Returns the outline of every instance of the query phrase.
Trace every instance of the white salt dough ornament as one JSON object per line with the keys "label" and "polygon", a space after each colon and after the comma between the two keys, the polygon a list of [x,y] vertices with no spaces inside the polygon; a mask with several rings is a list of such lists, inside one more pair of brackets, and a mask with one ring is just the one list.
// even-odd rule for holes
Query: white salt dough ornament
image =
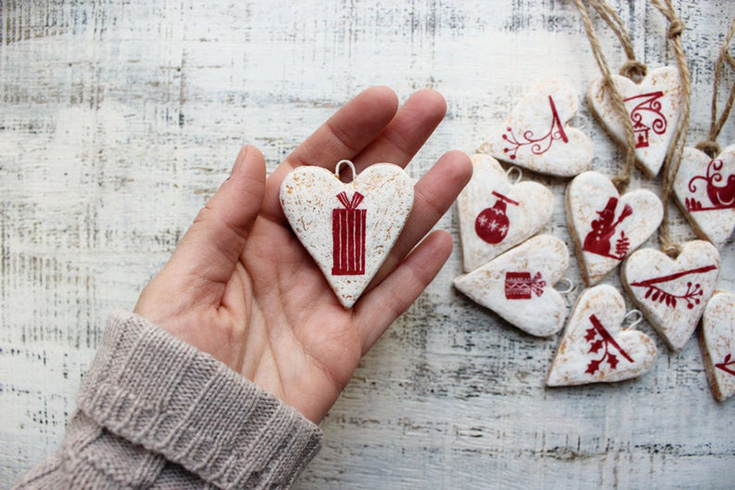
{"label": "white salt dough ornament", "polygon": [[[354,165],[344,159],[337,164],[334,173],[318,166],[301,166],[289,173],[282,183],[280,190],[280,200],[284,213],[297,237],[314,259],[343,306],[348,309],[356,302],[387,257],[402,230],[412,208],[414,196],[413,182],[400,166],[387,163],[372,164],[356,177]],[[343,183],[339,177],[339,170],[343,163],[352,169],[353,182]]]}
{"label": "white salt dough ornament", "polygon": [[703,315],[703,324],[699,336],[707,375],[713,394],[717,400],[723,401],[735,394],[735,295],[719,291],[709,301]]}
{"label": "white salt dough ornament", "polygon": [[717,249],[708,241],[697,240],[685,243],[680,254],[675,261],[658,250],[648,248],[637,251],[630,255],[621,269],[622,282],[634,302],[671,350],[678,352],[682,349],[694,332],[709,298],[714,292],[720,269],[720,255]]}
{"label": "white salt dough ornament", "polygon": [[458,197],[458,209],[464,268],[465,273],[475,269],[538,232],[551,219],[553,208],[553,195],[549,189],[535,182],[516,182],[511,183],[506,172],[494,158],[486,155],[477,154],[472,156],[473,177]]}
{"label": "white salt dough ornament", "polygon": [[625,304],[622,296],[613,286],[601,285],[586,290],[576,302],[561,342],[554,359],[547,378],[546,385],[551,387],[577,385],[600,382],[615,382],[637,377],[648,371],[655,361],[657,349],[655,344],[649,336],[633,329],[634,323],[629,329],[621,329],[621,324],[627,316],[625,312]]}
{"label": "white salt dough ornament", "polygon": [[543,337],[553,335],[561,329],[567,312],[566,302],[559,292],[551,287],[562,278],[569,264],[569,253],[565,244],[559,239],[549,235],[539,235],[506,252],[480,268],[457,278],[454,282],[457,289],[479,304],[494,311],[510,323],[532,335]]}
{"label": "white salt dough ornament", "polygon": [[583,278],[587,285],[595,284],[626,257],[628,253],[637,248],[657,229],[663,219],[663,207],[659,198],[650,191],[640,189],[628,192],[621,196],[609,178],[597,172],[584,172],[572,180],[567,188],[566,195],[567,220],[574,242]]}
{"label": "white salt dough ornament", "polygon": [[[612,74],[613,81],[624,102],[632,124],[635,140],[635,153],[637,162],[641,170],[650,178],[657,175],[662,165],[678,124],[684,95],[678,70],[673,65],[652,70],[639,84],[626,77]],[[608,91],[603,89],[605,79],[599,78],[592,83],[588,92],[588,102],[593,113],[613,139],[622,146],[627,146],[623,123],[613,106]]]}
{"label": "white salt dough ornament", "polygon": [[479,152],[490,154],[497,159],[509,162],[536,172],[565,177],[577,175],[588,167],[593,157],[593,146],[590,138],[579,130],[567,125],[579,108],[579,98],[571,85],[557,80],[549,80],[538,85],[514,107],[505,121],[493,130],[489,139],[480,146]]}
{"label": "white salt dough ornament", "polygon": [[700,238],[709,240],[718,248],[722,248],[735,227],[735,144],[724,149],[714,159],[694,148],[684,147],[680,165],[675,179],[674,190],[678,202],[683,212]]}

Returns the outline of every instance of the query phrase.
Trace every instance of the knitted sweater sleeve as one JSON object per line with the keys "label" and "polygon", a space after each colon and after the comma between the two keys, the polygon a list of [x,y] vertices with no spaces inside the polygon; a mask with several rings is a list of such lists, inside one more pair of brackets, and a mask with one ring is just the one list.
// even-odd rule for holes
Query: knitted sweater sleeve
{"label": "knitted sweater sleeve", "polygon": [[182,342],[139,316],[118,312],[111,316],[100,347],[89,371],[83,380],[78,399],[78,411],[70,423],[62,446],[46,460],[32,470],[16,489],[112,489],[124,488],[147,489],[287,489],[319,449],[322,435],[319,428],[292,409],[211,357]]}

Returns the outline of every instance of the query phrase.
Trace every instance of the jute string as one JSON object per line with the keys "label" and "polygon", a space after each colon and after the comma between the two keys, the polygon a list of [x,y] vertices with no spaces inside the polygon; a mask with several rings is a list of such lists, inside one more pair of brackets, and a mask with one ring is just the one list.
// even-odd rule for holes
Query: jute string
{"label": "jute string", "polygon": [[704,152],[713,159],[720,151],[720,147],[716,140],[728,118],[735,99],[735,79],[733,82],[729,95],[722,113],[718,119],[717,114],[717,107],[718,89],[723,68],[727,65],[734,74],[735,72],[735,61],[729,51],[729,45],[735,33],[735,20],[733,20],[720,51],[715,70],[714,87],[713,92],[711,122],[709,132],[707,139],[696,145],[696,148]]}
{"label": "jute string", "polygon": [[652,4],[665,16],[669,24],[668,37],[673,47],[681,82],[682,92],[682,107],[681,116],[671,143],[667,151],[663,167],[662,183],[663,191],[662,200],[664,213],[659,233],[660,250],[670,256],[675,257],[681,252],[681,247],[671,240],[669,222],[669,205],[673,190],[674,181],[679,168],[689,126],[690,112],[690,102],[691,82],[685,54],[682,46],[680,37],[685,28],[683,23],[676,14],[673,7],[672,0],[651,0]]}
{"label": "jute string", "polygon": [[[611,180],[620,193],[624,192],[630,181],[630,176],[635,160],[635,138],[631,121],[621,95],[615,85],[609,67],[605,58],[599,41],[586,8],[582,0],[572,0],[580,13],[588,40],[589,40],[593,55],[603,78],[602,90],[607,91],[614,110],[622,122],[625,138],[625,161],[623,171]],[[624,44],[628,61],[635,60],[630,39],[616,14],[604,2],[600,3],[599,0],[591,0],[590,3],[595,9],[611,26],[616,25],[613,29]],[[623,40],[627,38],[627,45]],[[645,66],[643,66],[643,73],[645,73]]]}
{"label": "jute string", "polygon": [[618,38],[624,50],[627,59],[620,71],[620,75],[627,77],[637,82],[644,78],[647,72],[647,66],[636,59],[631,38],[621,20],[615,11],[603,0],[590,0],[589,3],[597,12],[600,17],[604,20],[613,31]]}

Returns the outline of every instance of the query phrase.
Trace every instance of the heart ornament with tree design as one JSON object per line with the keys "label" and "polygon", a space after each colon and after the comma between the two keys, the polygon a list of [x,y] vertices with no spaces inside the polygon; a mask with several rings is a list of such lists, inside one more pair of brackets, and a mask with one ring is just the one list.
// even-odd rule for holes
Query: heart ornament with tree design
{"label": "heart ornament with tree design", "polygon": [[635,303],[642,311],[649,322],[671,349],[677,352],[681,350],[692,335],[701,317],[707,302],[714,292],[720,269],[720,255],[717,249],[708,241],[696,240],[685,243],[680,254],[675,261],[658,250],[648,248],[636,251],[626,261],[621,270],[622,283]]}
{"label": "heart ornament with tree design", "polygon": [[625,303],[622,296],[614,287],[607,285],[600,285],[584,291],[575,304],[563,337],[554,359],[547,378],[546,384],[551,387],[577,385],[601,382],[615,382],[638,377],[648,371],[655,361],[657,349],[652,339],[639,331],[620,328],[625,316]]}
{"label": "heart ornament with tree design", "polygon": [[[406,222],[413,205],[414,190],[412,181],[401,167],[387,163],[372,164],[356,177],[353,163],[346,161],[338,162],[334,173],[318,166],[301,166],[289,173],[281,184],[280,200],[284,213],[297,237],[314,259],[343,306],[348,309],[356,302],[389,254]],[[339,167],[343,162],[352,169],[353,181],[344,184],[339,178]]]}
{"label": "heart ornament with tree design", "polygon": [[481,145],[478,151],[536,172],[565,177],[577,175],[588,167],[593,157],[593,146],[591,140],[578,129],[569,126],[568,123],[579,109],[579,98],[570,84],[556,80],[549,80],[538,85],[513,108],[506,120],[492,131],[489,139]]}

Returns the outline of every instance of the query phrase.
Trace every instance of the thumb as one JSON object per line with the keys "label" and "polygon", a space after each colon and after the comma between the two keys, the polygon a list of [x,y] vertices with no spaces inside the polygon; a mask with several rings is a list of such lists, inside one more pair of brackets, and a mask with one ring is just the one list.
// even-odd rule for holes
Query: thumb
{"label": "thumb", "polygon": [[225,283],[230,279],[236,263],[244,248],[247,237],[262,205],[265,186],[265,161],[260,151],[252,146],[243,146],[238,155],[230,176],[199,213],[179,244],[166,268],[173,267],[179,273],[214,283]]}

